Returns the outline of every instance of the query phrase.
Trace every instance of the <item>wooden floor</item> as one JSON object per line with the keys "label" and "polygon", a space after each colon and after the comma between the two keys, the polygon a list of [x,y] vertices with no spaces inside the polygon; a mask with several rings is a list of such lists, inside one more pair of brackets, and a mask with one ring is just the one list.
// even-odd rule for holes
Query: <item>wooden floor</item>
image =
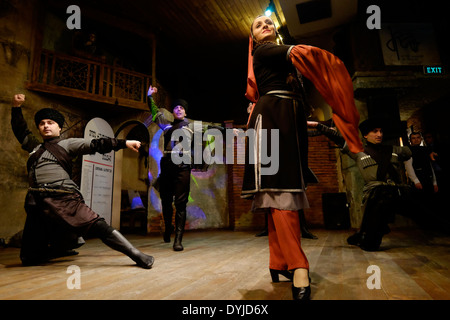
{"label": "wooden floor", "polygon": [[[143,251],[154,256],[156,260],[152,270],[139,269],[128,257],[110,249],[97,239],[90,240],[78,250],[80,255],[57,259],[45,265],[30,267],[21,267],[18,248],[0,248],[0,300],[145,300],[291,300],[291,282],[272,283],[268,270],[268,237],[255,237],[255,232],[204,231],[200,232],[186,232],[184,239],[185,251],[174,252],[170,244],[163,243],[161,236],[126,235],[130,241]],[[313,230],[319,240],[303,239],[303,248],[309,260],[313,300],[450,300],[450,236],[420,230],[414,227],[394,227],[391,233],[384,238],[380,252],[364,252],[360,248],[347,245],[346,239],[352,232],[348,230]],[[80,268],[80,289],[68,289],[67,282],[72,273],[66,272],[72,264]],[[367,281],[374,285],[376,273],[366,271],[372,265],[379,267],[380,288],[368,289]]]}

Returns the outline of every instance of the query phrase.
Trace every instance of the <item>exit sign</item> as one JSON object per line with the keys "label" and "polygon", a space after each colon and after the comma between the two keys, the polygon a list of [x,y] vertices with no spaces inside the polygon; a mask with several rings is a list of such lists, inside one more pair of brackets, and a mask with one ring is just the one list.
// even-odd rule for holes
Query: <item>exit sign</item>
{"label": "exit sign", "polygon": [[429,75],[441,75],[445,73],[444,70],[445,69],[441,66],[423,66],[423,70],[424,74]]}

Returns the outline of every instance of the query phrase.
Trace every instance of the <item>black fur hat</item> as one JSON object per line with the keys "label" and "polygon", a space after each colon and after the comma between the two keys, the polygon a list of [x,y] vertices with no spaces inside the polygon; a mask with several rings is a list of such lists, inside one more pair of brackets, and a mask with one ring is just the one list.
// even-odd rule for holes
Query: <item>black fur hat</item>
{"label": "black fur hat", "polygon": [[177,99],[174,101],[173,102],[171,106],[171,108],[172,112],[174,108],[179,105],[183,107],[185,110],[187,114],[188,109],[188,105],[187,101],[186,101],[182,99]]}
{"label": "black fur hat", "polygon": [[38,127],[40,122],[44,119],[50,119],[56,122],[59,126],[61,128],[63,127],[65,120],[64,116],[58,111],[54,109],[50,108],[44,108],[40,110],[35,114],[35,121],[36,127]]}
{"label": "black fur hat", "polygon": [[372,118],[364,121],[359,124],[359,131],[360,129],[362,135],[364,136],[374,129],[377,128],[385,129],[386,127],[386,120],[381,118]]}

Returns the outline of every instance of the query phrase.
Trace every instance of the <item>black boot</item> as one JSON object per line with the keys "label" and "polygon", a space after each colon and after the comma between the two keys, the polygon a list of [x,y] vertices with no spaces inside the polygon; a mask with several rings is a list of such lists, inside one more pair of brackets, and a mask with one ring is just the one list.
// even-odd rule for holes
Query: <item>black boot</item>
{"label": "black boot", "polygon": [[172,224],[168,225],[165,225],[165,230],[163,236],[164,242],[166,243],[170,243],[171,241],[170,239],[171,235],[174,230],[174,228]]}
{"label": "black boot", "polygon": [[163,235],[163,239],[165,243],[169,243],[171,242],[170,238],[172,233],[174,230],[174,228],[172,224],[172,219],[173,213],[172,204],[170,204],[170,209],[164,209],[163,207],[163,217],[165,226],[165,230]]}
{"label": "black boot", "polygon": [[114,230],[106,236],[101,239],[105,244],[113,249],[118,251],[126,255],[136,262],[138,266],[146,269],[150,269],[154,262],[154,257],[150,256],[143,253],[137,249],[117,230]]}
{"label": "black boot", "polygon": [[373,232],[369,233],[363,232],[359,246],[359,247],[365,251],[378,251],[380,247],[382,240],[382,238],[383,234],[379,232]]}
{"label": "black boot", "polygon": [[298,212],[299,216],[301,232],[302,237],[305,238],[314,239],[318,239],[318,237],[312,234],[308,229],[308,228],[304,214],[304,212],[303,210],[299,210]]}
{"label": "black boot", "polygon": [[184,231],[186,218],[186,211],[178,211],[177,209],[175,219],[176,228],[175,226],[175,238],[173,246],[174,251],[181,251],[184,249],[182,245],[182,239]]}
{"label": "black boot", "polygon": [[364,233],[359,231],[357,231],[357,232],[347,238],[347,243],[351,245],[359,246],[360,245],[362,240],[364,237]]}

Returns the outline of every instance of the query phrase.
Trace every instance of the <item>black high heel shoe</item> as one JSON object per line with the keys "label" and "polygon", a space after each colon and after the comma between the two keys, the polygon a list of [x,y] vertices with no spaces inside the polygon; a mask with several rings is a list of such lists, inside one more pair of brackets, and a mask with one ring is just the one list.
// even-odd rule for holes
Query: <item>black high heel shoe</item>
{"label": "black high heel shoe", "polygon": [[310,300],[311,290],[311,288],[309,284],[307,287],[295,287],[292,283],[292,291],[293,299],[296,300]]}
{"label": "black high heel shoe", "polygon": [[309,283],[307,287],[295,287],[293,282],[292,284],[292,290],[293,300],[310,300],[311,292],[311,279],[309,276],[309,269],[308,271],[308,275]]}
{"label": "black high heel shoe", "polygon": [[291,281],[293,280],[293,273],[290,272],[286,270],[281,270],[269,269],[272,280],[272,282],[279,282],[279,277],[280,273],[282,275]]}

